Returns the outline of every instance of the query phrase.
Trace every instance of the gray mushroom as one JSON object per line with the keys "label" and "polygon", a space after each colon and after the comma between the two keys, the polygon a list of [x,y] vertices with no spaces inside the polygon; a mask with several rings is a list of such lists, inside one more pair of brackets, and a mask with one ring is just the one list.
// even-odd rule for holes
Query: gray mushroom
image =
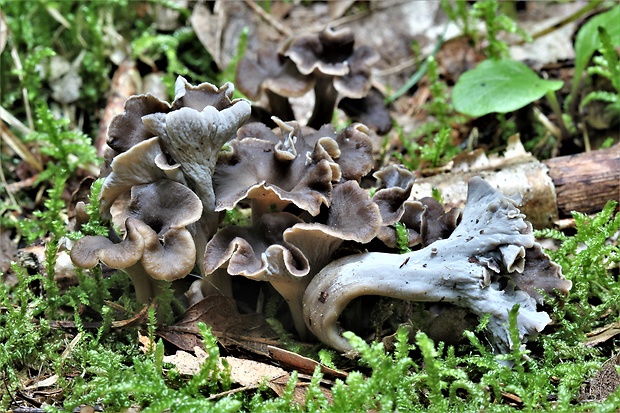
{"label": "gray mushroom", "polygon": [[[358,296],[375,295],[420,302],[445,302],[466,308],[479,317],[490,314],[490,320],[487,328],[498,351],[505,352],[513,346],[508,331],[508,313],[516,303],[520,305],[517,319],[520,337],[524,340],[537,334],[551,321],[548,314],[537,310],[536,305],[541,296],[529,293],[539,288],[549,293],[558,292],[566,295],[571,287],[571,282],[563,278],[560,268],[542,253],[534,238],[531,226],[517,208],[520,199],[506,197],[480,178],[470,179],[467,202],[461,222],[447,239],[440,239],[420,250],[401,255],[373,252],[350,256],[334,261],[321,270],[308,286],[304,295],[304,315],[308,328],[323,342],[340,351],[349,351],[351,347],[341,334],[337,320],[347,304]],[[519,279],[528,281],[530,288],[519,287]],[[539,262],[530,264],[530,259]]]}
{"label": "gray mushroom", "polygon": [[314,76],[315,104],[313,113],[308,122],[308,126],[318,128],[324,124],[330,123],[335,105],[339,95],[355,99],[360,99],[366,96],[371,87],[370,76],[370,67],[379,60],[379,55],[374,50],[367,46],[355,47],[355,38],[353,33],[349,28],[337,29],[328,26],[318,34],[305,34],[291,39],[281,47],[280,53],[293,61],[301,74]]}
{"label": "gray mushroom", "polygon": [[208,244],[205,253],[205,274],[215,273],[219,268],[225,268],[230,275],[239,275],[255,280],[269,282],[282,296],[287,302],[298,334],[303,338],[309,338],[302,314],[302,297],[306,287],[314,275],[333,258],[333,254],[345,240],[367,243],[374,238],[381,224],[378,208],[355,180],[335,185],[332,201],[324,223],[307,223],[290,213],[282,212],[264,214],[250,227],[227,227],[220,230]]}
{"label": "gray mushroom", "polygon": [[303,96],[314,87],[314,79],[299,72],[293,62],[289,59],[276,53],[275,49],[261,49],[257,52],[256,59],[253,59],[246,54],[237,66],[235,79],[235,83],[239,90],[252,100],[259,101],[264,94],[268,98],[270,114],[286,121],[295,120],[295,116],[288,98]]}

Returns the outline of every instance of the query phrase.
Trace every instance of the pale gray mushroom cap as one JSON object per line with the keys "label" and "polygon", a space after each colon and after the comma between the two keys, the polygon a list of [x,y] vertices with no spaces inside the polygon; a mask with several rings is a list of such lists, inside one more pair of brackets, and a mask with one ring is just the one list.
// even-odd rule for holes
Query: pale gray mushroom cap
{"label": "pale gray mushroom cap", "polygon": [[[517,208],[517,198],[505,197],[480,178],[472,178],[469,183],[468,199],[461,222],[448,238],[439,240],[420,250],[400,255],[374,252],[349,256],[330,263],[311,281],[304,295],[304,316],[308,327],[321,341],[341,351],[351,350],[350,344],[342,337],[338,324],[338,318],[348,303],[359,296],[376,295],[421,302],[444,302],[467,308],[480,317],[490,313],[488,330],[497,349],[502,352],[508,351],[513,344],[508,331],[508,312],[518,303],[520,307],[517,320],[520,337],[524,340],[537,334],[551,321],[547,313],[537,310],[536,305],[539,297],[530,295],[526,288],[519,288],[516,283],[519,278],[532,280],[533,289],[541,288],[548,292],[568,293],[571,283],[562,277],[560,267],[552,263],[547,255],[541,254],[532,232],[532,228]],[[540,261],[540,265],[527,263],[529,258]]]}
{"label": "pale gray mushroom cap", "polygon": [[249,103],[245,100],[229,100],[234,90],[233,84],[228,83],[212,93],[218,98],[214,100],[190,92],[189,86],[183,78],[178,78],[176,86],[175,104],[189,104],[199,107],[206,104],[202,110],[197,110],[191,107],[185,106],[167,113],[156,113],[144,116],[141,120],[151,132],[160,137],[164,150],[179,164],[188,183],[196,192],[202,201],[206,211],[214,211],[215,201],[212,184],[212,176],[219,153],[224,143],[234,137],[237,130],[249,117],[251,111]]}

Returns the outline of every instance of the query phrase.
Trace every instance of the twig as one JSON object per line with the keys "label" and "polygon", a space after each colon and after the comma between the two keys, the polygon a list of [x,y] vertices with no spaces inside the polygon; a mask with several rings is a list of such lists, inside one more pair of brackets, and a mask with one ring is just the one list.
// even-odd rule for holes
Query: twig
{"label": "twig", "polygon": [[563,139],[562,138],[562,133],[559,127],[554,124],[536,107],[533,107],[534,114],[538,121],[552,134],[559,140]]}
{"label": "twig", "polygon": [[254,0],[244,0],[245,3],[264,20],[278,31],[284,35],[288,37],[292,35],[293,31],[287,27],[283,25],[269,14],[263,9],[254,2]]}
{"label": "twig", "polygon": [[[42,164],[23,143],[19,138],[18,139],[1,119],[0,121],[0,135],[3,141],[24,161],[38,172],[43,171],[43,166]],[[0,116],[2,113],[0,111]]]}
{"label": "twig", "polygon": [[[576,20],[591,10],[595,8],[603,2],[603,0],[595,0],[590,2],[582,8],[549,27],[546,28],[532,35],[532,39],[536,39],[544,36],[554,31],[559,29],[568,24]],[[519,45],[524,44],[526,40],[522,39],[515,44]]]}
{"label": "twig", "polygon": [[[34,130],[34,122],[30,106],[27,89],[24,86],[22,89],[22,93],[24,101],[24,105],[28,122],[29,128]],[[23,82],[23,74],[22,76],[23,68],[19,55],[14,45],[11,50],[11,55],[14,61],[16,69],[17,69],[20,82]]]}

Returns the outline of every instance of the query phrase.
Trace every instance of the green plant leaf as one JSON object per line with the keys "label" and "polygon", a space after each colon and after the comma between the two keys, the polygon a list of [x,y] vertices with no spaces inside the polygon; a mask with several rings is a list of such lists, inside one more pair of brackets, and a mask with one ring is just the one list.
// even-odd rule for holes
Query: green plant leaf
{"label": "green plant leaf", "polygon": [[616,46],[620,45],[620,24],[616,23],[620,20],[620,4],[605,12],[600,14],[592,18],[585,24],[582,27],[577,34],[575,41],[575,68],[573,82],[571,89],[571,94],[574,95],[578,87],[583,72],[593,54],[598,48],[600,43],[600,39],[598,35],[598,27],[604,27],[610,38],[613,45]]}
{"label": "green plant leaf", "polygon": [[562,87],[563,81],[554,81],[541,79],[538,75],[523,63],[511,60],[485,60],[475,68],[461,75],[453,89],[452,100],[456,110],[469,116],[478,117],[491,113],[506,113],[519,109],[540,98],[550,91],[556,91]]}

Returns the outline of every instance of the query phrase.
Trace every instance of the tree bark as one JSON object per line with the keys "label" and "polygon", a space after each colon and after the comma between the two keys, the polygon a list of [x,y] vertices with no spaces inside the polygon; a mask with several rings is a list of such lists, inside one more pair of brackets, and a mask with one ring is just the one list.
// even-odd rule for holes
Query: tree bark
{"label": "tree bark", "polygon": [[434,188],[439,191],[447,208],[458,207],[463,208],[466,198],[467,181],[474,176],[481,176],[508,196],[519,192],[523,197],[521,211],[526,214],[529,221],[537,228],[544,228],[556,226],[560,219],[570,217],[571,210],[591,214],[600,211],[609,200],[620,200],[620,143],[608,149],[555,158],[541,162],[523,150],[519,142],[516,151],[502,159],[488,159],[480,166],[475,154],[465,155],[466,161],[457,160],[449,172],[420,178],[415,181],[412,197],[416,199],[431,195]]}

